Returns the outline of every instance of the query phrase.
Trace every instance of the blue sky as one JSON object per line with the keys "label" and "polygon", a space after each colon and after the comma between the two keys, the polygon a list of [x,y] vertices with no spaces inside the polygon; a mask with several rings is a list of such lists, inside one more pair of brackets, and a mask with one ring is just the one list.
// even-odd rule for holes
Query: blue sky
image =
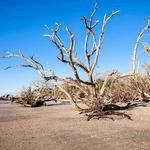
{"label": "blue sky", "polygon": [[[42,35],[49,32],[44,27],[45,23],[53,27],[56,21],[62,24],[60,33],[66,44],[68,40],[65,30],[65,26],[69,26],[74,33],[77,41],[77,51],[80,58],[83,48],[83,44],[85,33],[81,20],[82,16],[89,16],[95,3],[98,3],[99,8],[95,17],[101,21],[105,13],[110,14],[114,10],[120,10],[120,13],[111,20],[106,28],[106,32],[96,72],[102,72],[116,70],[123,72],[131,71],[132,59],[132,53],[135,41],[138,34],[142,27],[146,26],[146,19],[150,17],[150,0],[73,0],[35,0],[1,0],[0,3],[0,55],[4,55],[4,51],[11,50],[9,51],[17,52],[20,50],[24,53],[29,56],[34,54],[36,59],[40,61],[46,68],[50,67],[57,75],[64,76],[72,76],[72,73],[69,68],[57,60],[58,52],[52,43]],[[38,75],[33,71],[27,68],[15,68],[5,71],[0,71],[0,94],[11,92],[15,92],[28,85],[30,81],[39,79]],[[12,65],[21,64],[22,61],[15,59],[0,60],[0,66],[1,70],[7,66]],[[140,64],[147,62],[146,55],[143,51],[141,45],[138,50],[138,59]],[[150,36],[146,36],[141,40],[144,42],[150,42]],[[100,31],[100,25],[96,31]]]}

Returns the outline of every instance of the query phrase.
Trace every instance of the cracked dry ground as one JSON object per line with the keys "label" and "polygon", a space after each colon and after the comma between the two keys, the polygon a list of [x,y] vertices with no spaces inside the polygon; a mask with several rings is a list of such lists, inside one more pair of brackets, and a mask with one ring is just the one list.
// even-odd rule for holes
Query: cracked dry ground
{"label": "cracked dry ground", "polygon": [[25,108],[19,105],[15,104],[4,103],[0,105],[0,149],[3,150],[128,150],[150,150],[150,107],[140,107],[133,110],[128,111],[129,114],[132,114],[132,121],[125,119],[112,121],[107,119],[105,120],[95,120],[87,121],[85,116],[81,115],[74,111],[71,105],[55,105],[47,107],[33,108]]}

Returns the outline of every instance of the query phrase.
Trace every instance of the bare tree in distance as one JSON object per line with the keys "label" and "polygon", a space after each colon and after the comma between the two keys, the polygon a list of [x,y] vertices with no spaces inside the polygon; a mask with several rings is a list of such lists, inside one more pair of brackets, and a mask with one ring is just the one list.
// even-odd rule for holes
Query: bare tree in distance
{"label": "bare tree in distance", "polygon": [[141,40],[144,35],[145,32],[150,29],[150,20],[148,20],[147,23],[147,25],[142,29],[137,38],[136,41],[133,51],[133,62],[132,69],[132,73],[137,73],[137,50]]}

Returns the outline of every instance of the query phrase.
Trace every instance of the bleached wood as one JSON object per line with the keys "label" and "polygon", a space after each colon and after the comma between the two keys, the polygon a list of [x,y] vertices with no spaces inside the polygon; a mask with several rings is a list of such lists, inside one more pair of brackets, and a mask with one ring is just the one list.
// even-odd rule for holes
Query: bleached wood
{"label": "bleached wood", "polygon": [[147,25],[142,29],[137,38],[136,41],[133,51],[133,59],[132,72],[135,73],[137,72],[137,50],[141,40],[145,32],[149,29],[150,29],[150,20],[148,20]]}

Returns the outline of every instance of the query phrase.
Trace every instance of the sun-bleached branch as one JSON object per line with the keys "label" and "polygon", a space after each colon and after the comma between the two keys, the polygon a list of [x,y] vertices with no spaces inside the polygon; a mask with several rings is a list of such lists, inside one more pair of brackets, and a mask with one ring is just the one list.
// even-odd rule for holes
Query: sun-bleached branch
{"label": "sun-bleached branch", "polygon": [[148,20],[147,23],[147,25],[142,29],[137,38],[136,41],[133,51],[133,59],[132,72],[135,73],[136,73],[137,69],[137,59],[136,61],[137,57],[137,50],[141,40],[144,35],[145,32],[150,29],[150,20]]}

